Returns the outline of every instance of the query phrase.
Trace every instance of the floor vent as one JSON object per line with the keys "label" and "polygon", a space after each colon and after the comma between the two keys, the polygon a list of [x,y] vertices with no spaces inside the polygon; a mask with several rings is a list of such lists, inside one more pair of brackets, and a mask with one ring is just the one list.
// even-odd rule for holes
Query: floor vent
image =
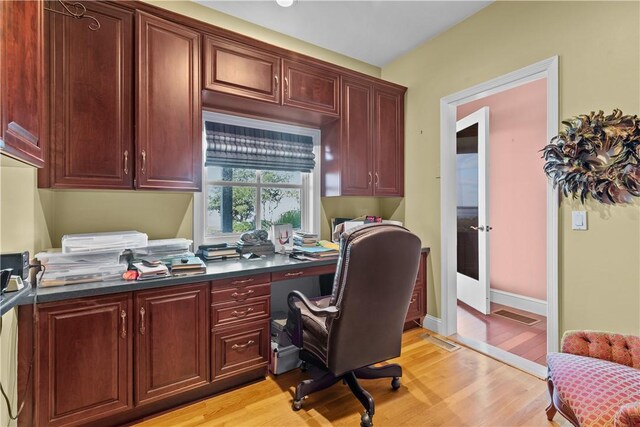
{"label": "floor vent", "polygon": [[520,323],[524,324],[528,326],[532,326],[540,322],[541,320],[530,317],[517,313],[505,309],[501,309],[492,313],[492,314],[516,321]]}
{"label": "floor vent", "polygon": [[423,334],[419,336],[425,340],[447,351],[452,352],[457,350],[461,347],[449,341],[432,336],[428,334]]}

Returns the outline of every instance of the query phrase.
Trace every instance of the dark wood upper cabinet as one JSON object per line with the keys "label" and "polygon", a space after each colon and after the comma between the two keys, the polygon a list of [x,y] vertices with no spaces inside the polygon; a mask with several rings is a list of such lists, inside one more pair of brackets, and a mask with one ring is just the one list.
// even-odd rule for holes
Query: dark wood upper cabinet
{"label": "dark wood upper cabinet", "polygon": [[39,362],[35,365],[38,370],[36,395],[45,396],[38,410],[38,425],[58,426],[83,424],[122,412],[132,407],[132,321],[130,313],[131,294],[120,294],[44,305],[40,307],[37,340]]}
{"label": "dark wood upper cabinet", "polygon": [[[52,102],[50,107],[51,135],[49,142],[53,188],[100,188],[131,189],[133,184],[134,166],[134,157],[132,117],[133,103],[132,89],[133,85],[133,12],[97,2],[84,2],[88,14],[95,17],[100,23],[100,30],[94,31],[90,30],[86,21],[71,19],[60,14],[48,13],[49,26],[50,92]],[[63,10],[57,2],[51,2],[50,7]]]}
{"label": "dark wood upper cabinet", "polygon": [[180,287],[136,292],[135,300],[135,327],[136,357],[135,364],[136,404],[147,403],[204,385],[210,382],[209,359],[209,316],[208,307],[209,283],[202,283]]}
{"label": "dark wood upper cabinet", "polygon": [[303,62],[293,61],[285,59],[283,62],[283,90],[284,94],[283,99],[283,104],[300,108],[337,116],[339,115],[340,85],[340,77],[338,73],[320,66]]}
{"label": "dark wood upper cabinet", "polygon": [[404,196],[404,96],[405,88],[383,83],[375,79],[342,77],[342,97],[341,130],[338,137],[333,125],[323,127],[322,196],[361,196],[400,197]]}
{"label": "dark wood upper cabinet", "polygon": [[342,159],[342,195],[373,195],[373,176],[374,172],[372,167],[373,153],[373,147],[371,143],[373,135],[372,118],[372,87],[365,82],[355,80],[343,79],[342,134]]}
{"label": "dark wood upper cabinet", "polygon": [[37,167],[44,166],[43,143],[43,130],[45,125],[43,88],[44,52],[44,10],[42,1],[1,1],[0,6],[0,135],[0,152]]}
{"label": "dark wood upper cabinet", "polygon": [[136,103],[136,188],[200,191],[202,175],[202,143],[201,126],[200,33],[183,26],[136,10],[137,37],[136,43],[137,98]]}
{"label": "dark wood upper cabinet", "polygon": [[279,57],[264,51],[217,37],[211,36],[205,36],[204,43],[204,71],[205,77],[204,88],[215,91],[273,103],[280,103],[280,96],[281,62]]}
{"label": "dark wood upper cabinet", "polygon": [[373,195],[378,196],[404,196],[404,91],[377,87],[374,90],[374,137],[373,141],[374,163],[374,180]]}

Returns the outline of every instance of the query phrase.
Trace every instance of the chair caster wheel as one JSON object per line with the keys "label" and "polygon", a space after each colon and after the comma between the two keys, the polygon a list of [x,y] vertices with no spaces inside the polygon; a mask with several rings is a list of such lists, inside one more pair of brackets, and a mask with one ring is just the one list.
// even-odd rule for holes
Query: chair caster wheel
{"label": "chair caster wheel", "polygon": [[295,411],[299,411],[302,407],[302,400],[293,400],[292,409]]}
{"label": "chair caster wheel", "polygon": [[393,390],[397,390],[400,388],[401,384],[400,377],[393,377],[392,381],[391,382],[391,386]]}
{"label": "chair caster wheel", "polygon": [[302,361],[300,365],[300,369],[302,372],[306,372],[308,368],[307,363],[306,361]]}
{"label": "chair caster wheel", "polygon": [[361,422],[360,426],[363,427],[371,427],[373,426],[372,419],[368,412],[364,412],[362,416],[361,417]]}

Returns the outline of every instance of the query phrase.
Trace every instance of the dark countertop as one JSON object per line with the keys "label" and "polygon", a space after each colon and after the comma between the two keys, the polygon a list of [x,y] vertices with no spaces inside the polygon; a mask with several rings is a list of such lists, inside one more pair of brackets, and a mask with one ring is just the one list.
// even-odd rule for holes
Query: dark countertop
{"label": "dark countertop", "polygon": [[23,300],[25,300],[31,291],[31,284],[27,281],[23,281],[24,286],[21,290],[13,292],[8,292],[3,294],[0,298],[0,316],[3,315],[17,305],[23,304]]}
{"label": "dark countertop", "polygon": [[[41,303],[134,291],[229,278],[264,273],[292,270],[292,269],[337,264],[337,258],[308,261],[302,261],[290,258],[286,255],[274,254],[263,258],[252,260],[241,259],[237,260],[214,261],[207,263],[207,270],[206,274],[192,276],[172,277],[143,281],[130,281],[120,280],[49,287],[39,287],[29,292],[25,292],[15,299],[12,306],[31,304],[35,298],[37,303]],[[429,248],[423,248],[422,253],[429,253]],[[6,312],[3,299],[2,313]]]}

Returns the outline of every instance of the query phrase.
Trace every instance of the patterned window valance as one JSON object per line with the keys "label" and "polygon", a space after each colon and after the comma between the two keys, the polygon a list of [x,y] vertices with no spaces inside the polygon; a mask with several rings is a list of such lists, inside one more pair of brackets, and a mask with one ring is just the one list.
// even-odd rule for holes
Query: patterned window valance
{"label": "patterned window valance", "polygon": [[205,165],[235,168],[311,172],[315,166],[312,137],[225,124],[213,122],[205,122],[207,148]]}

